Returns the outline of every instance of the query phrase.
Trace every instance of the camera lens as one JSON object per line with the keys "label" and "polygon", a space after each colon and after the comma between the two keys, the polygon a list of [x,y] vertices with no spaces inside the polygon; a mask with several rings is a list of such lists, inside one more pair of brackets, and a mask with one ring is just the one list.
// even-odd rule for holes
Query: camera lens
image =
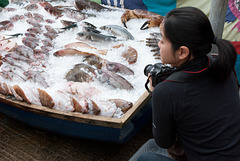
{"label": "camera lens", "polygon": [[148,76],[148,72],[149,74],[152,69],[153,68],[155,67],[151,64],[147,65],[144,69],[144,72],[145,76]]}

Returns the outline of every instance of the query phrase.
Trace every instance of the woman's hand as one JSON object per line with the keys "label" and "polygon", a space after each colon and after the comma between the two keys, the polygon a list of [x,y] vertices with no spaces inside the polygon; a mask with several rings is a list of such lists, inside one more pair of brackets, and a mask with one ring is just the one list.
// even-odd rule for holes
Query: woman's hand
{"label": "woman's hand", "polygon": [[149,85],[149,90],[152,91],[154,90],[154,87],[152,85],[152,76],[151,78],[150,73],[148,73],[148,77],[150,86]]}

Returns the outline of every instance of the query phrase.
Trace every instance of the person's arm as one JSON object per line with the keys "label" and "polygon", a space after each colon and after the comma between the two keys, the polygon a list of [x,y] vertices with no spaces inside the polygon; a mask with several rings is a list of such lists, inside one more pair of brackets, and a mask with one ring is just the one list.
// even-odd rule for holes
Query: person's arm
{"label": "person's arm", "polygon": [[167,148],[171,147],[174,143],[176,139],[175,130],[175,125],[174,121],[172,117],[173,112],[172,109],[172,102],[174,98],[172,98],[171,94],[167,94],[170,89],[166,86],[161,84],[156,86],[153,92],[152,98],[153,118],[153,135],[156,142],[159,146],[163,148]]}

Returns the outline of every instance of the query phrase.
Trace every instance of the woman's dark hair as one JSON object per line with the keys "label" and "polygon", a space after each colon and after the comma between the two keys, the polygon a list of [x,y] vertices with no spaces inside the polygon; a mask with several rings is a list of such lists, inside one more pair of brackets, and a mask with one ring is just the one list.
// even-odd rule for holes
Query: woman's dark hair
{"label": "woman's dark hair", "polygon": [[165,17],[163,24],[163,32],[166,38],[172,43],[172,47],[175,52],[181,46],[185,46],[189,48],[191,54],[196,58],[203,57],[211,51],[212,47],[212,43],[216,44],[219,52],[216,60],[209,68],[217,79],[225,80],[234,68],[235,63],[237,55],[235,50],[233,46],[229,41],[218,38],[216,38],[214,34],[209,20],[207,16],[200,10],[196,8],[192,7],[184,7],[180,8],[177,8],[170,11]]}

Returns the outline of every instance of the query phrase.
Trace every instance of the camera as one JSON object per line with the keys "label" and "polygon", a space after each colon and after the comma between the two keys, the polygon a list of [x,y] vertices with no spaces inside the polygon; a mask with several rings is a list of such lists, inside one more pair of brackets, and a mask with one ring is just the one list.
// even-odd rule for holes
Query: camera
{"label": "camera", "polygon": [[[159,83],[163,81],[175,71],[176,69],[175,67],[167,66],[169,65],[164,65],[161,63],[157,63],[153,65],[151,64],[147,65],[144,69],[144,73],[147,77],[150,72],[150,76],[152,79],[152,86],[154,87]],[[148,82],[149,83],[149,77],[145,85],[145,86],[149,92],[149,90],[147,87]]]}

